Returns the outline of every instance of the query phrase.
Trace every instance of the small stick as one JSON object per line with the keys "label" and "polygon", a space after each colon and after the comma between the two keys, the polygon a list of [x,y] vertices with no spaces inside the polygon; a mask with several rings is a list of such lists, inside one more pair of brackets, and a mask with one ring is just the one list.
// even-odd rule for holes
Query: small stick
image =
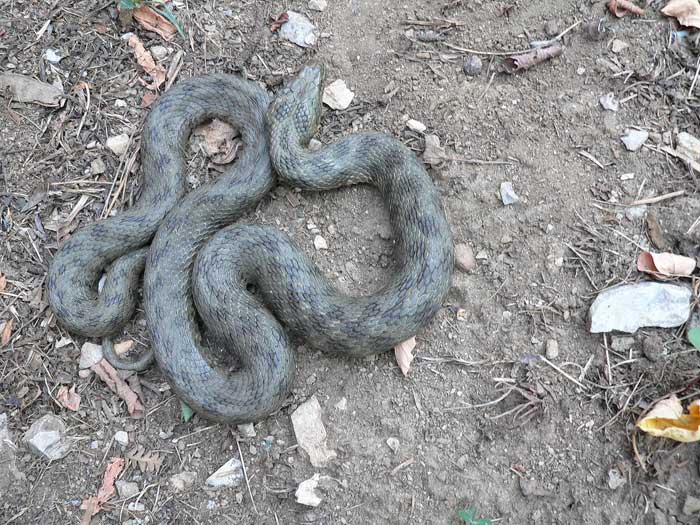
{"label": "small stick", "polygon": [[461,410],[468,409],[485,408],[483,407],[491,406],[497,404],[503,400],[511,394],[515,389],[515,387],[511,387],[506,393],[494,400],[475,405],[468,405],[453,407],[449,407],[445,408],[445,411]]}
{"label": "small stick", "polygon": [[685,190],[680,190],[666,194],[660,196],[647,198],[636,200],[628,204],[627,206],[636,206],[646,204],[652,204],[677,197],[685,194]]}
{"label": "small stick", "polygon": [[254,512],[258,515],[260,515],[256,507],[255,501],[254,501],[250,487],[248,475],[247,474],[247,470],[245,465],[238,438],[236,438],[236,442],[243,471],[248,493],[251,500]]}
{"label": "small stick", "polygon": [[409,458],[409,459],[396,466],[391,472],[392,477],[394,475],[400,470],[413,464],[414,460],[414,458]]}
{"label": "small stick", "polygon": [[699,56],[697,63],[696,71],[688,93],[688,97],[692,96],[693,91],[700,73],[700,58]]}
{"label": "small stick", "polygon": [[540,360],[548,365],[568,379],[577,385],[585,390],[589,388],[565,372],[560,368],[554,364],[545,357],[543,356],[539,356]]}

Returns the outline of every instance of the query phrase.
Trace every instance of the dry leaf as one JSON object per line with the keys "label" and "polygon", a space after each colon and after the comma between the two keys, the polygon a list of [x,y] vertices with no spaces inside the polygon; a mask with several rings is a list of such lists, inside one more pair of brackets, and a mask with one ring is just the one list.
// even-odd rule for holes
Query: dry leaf
{"label": "dry leaf", "polygon": [[667,16],[676,18],[681,25],[686,26],[700,28],[700,3],[696,0],[670,0],[670,2],[660,11]]}
{"label": "dry leaf", "polygon": [[410,369],[411,362],[414,358],[412,351],[416,345],[415,337],[413,337],[399,344],[394,347],[396,361],[404,376],[407,376]]}
{"label": "dry leaf", "polygon": [[644,12],[643,9],[634,4],[628,0],[609,0],[607,4],[609,10],[618,17],[623,17],[628,13],[632,13],[643,17]]}
{"label": "dry leaf", "polygon": [[6,277],[4,274],[0,273],[0,292],[2,292],[5,290],[7,282]]}
{"label": "dry leaf", "polygon": [[516,72],[528,69],[554,57],[560,56],[563,52],[564,48],[559,42],[557,42],[547,47],[538,48],[526,53],[512,56],[506,58],[503,63],[503,67],[507,73],[512,74]]}
{"label": "dry leaf", "polygon": [[657,402],[650,412],[636,424],[640,429],[656,437],[663,437],[682,442],[695,442],[700,441],[700,400],[693,401],[688,407],[689,413],[684,413],[682,406],[677,397],[674,395],[669,398]]}
{"label": "dry leaf", "polygon": [[157,94],[152,91],[147,91],[149,92],[146,92],[141,101],[141,108],[146,108],[150,107],[157,98]]}
{"label": "dry leaf", "polygon": [[68,409],[74,411],[78,411],[80,405],[81,397],[76,391],[77,385],[73,385],[70,390],[64,385],[59,390],[56,396],[57,401],[63,406]]}
{"label": "dry leaf", "polygon": [[152,82],[149,84],[141,79],[142,84],[148,89],[156,91],[165,81],[166,75],[166,71],[164,67],[156,64],[151,54],[145,48],[136,35],[132,35],[128,41],[129,46],[134,49],[134,54],[139,65],[143,68],[146,73],[152,77]]}
{"label": "dry leaf", "polygon": [[90,367],[109,387],[115,393],[126,402],[127,408],[130,415],[135,418],[139,418],[143,417],[145,411],[143,406],[139,400],[136,394],[119,375],[116,369],[114,369],[104,358],[96,364]]}
{"label": "dry leaf", "polygon": [[289,16],[287,12],[283,12],[275,19],[271,17],[270,18],[271,23],[270,28],[270,32],[274,32],[278,31],[280,27],[284,24],[288,22]]}
{"label": "dry leaf", "polygon": [[157,33],[167,41],[171,41],[177,33],[177,30],[174,25],[163,16],[155,11],[150,7],[146,5],[142,5],[132,11],[132,15],[135,20],[148,31],[152,31]]}
{"label": "dry leaf", "polygon": [[82,525],[89,525],[92,517],[98,513],[104,505],[115,493],[115,482],[124,468],[125,464],[125,460],[121,458],[112,458],[112,461],[107,465],[104,477],[103,482],[96,496],[91,496],[83,501],[80,508],[85,511],[81,521]]}
{"label": "dry leaf", "polygon": [[13,325],[14,323],[14,319],[11,319],[1,324],[0,325],[0,347],[3,347],[9,343],[11,337]]}
{"label": "dry leaf", "polygon": [[113,345],[113,349],[115,353],[119,356],[121,356],[133,349],[135,345],[134,341],[129,339],[115,344]]}
{"label": "dry leaf", "polygon": [[136,464],[143,473],[153,472],[154,473],[158,472],[162,465],[165,458],[160,454],[154,451],[147,451],[140,444],[126,453],[126,458],[130,467],[131,466]]}
{"label": "dry leaf", "polygon": [[9,73],[0,74],[0,95],[8,93],[11,98],[16,101],[34,103],[44,106],[51,107],[60,106],[64,98],[62,90],[52,85],[25,76]]}
{"label": "dry leaf", "polygon": [[234,140],[239,134],[231,125],[218,119],[214,119],[206,124],[199,126],[194,130],[194,134],[202,138],[205,152],[215,164],[226,164],[233,161],[240,145],[240,141]]}
{"label": "dry leaf", "polygon": [[644,251],[638,256],[637,266],[638,270],[652,275],[661,280],[667,280],[674,277],[689,277],[697,265],[695,259],[670,253],[655,253]]}

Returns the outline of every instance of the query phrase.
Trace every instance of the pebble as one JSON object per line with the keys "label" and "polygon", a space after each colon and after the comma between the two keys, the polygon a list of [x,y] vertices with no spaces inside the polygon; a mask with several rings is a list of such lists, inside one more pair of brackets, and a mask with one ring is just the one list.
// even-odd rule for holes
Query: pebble
{"label": "pebble", "polygon": [[334,406],[337,410],[343,411],[347,409],[347,399],[344,397],[337,402]]}
{"label": "pebble", "polygon": [[688,495],[684,503],[682,512],[686,515],[691,515],[700,512],[700,499],[696,497]]}
{"label": "pebble", "polygon": [[206,484],[212,487],[218,488],[221,487],[231,487],[239,485],[244,478],[242,466],[241,462],[236,458],[231,458],[206,480]]}
{"label": "pebble", "polygon": [[128,147],[129,141],[129,136],[125,133],[110,137],[106,141],[106,147],[112,151],[115,155],[120,156],[126,152]]}
{"label": "pebble", "polygon": [[551,339],[546,341],[545,357],[550,360],[556,359],[559,355],[559,346],[557,340]]}
{"label": "pebble", "polygon": [[507,181],[500,184],[500,196],[502,201],[504,205],[510,205],[515,203],[520,200],[519,196],[516,194],[513,188],[512,182]]}
{"label": "pebble", "polygon": [[476,260],[472,248],[466,244],[460,243],[455,245],[454,249],[455,263],[458,269],[464,272],[468,272],[476,268]]}
{"label": "pebble", "polygon": [[[694,136],[686,132],[677,133],[676,140],[676,151],[691,160],[691,165],[695,169],[694,163],[700,163],[700,140]],[[665,138],[661,139],[667,144],[672,141]]]}
{"label": "pebble", "polygon": [[285,39],[301,47],[311,47],[315,44],[317,39],[316,32],[316,28],[310,20],[305,15],[289,10],[287,11],[288,21],[281,26],[278,33],[280,37]]}
{"label": "pebble", "polygon": [[543,488],[537,481],[524,478],[519,478],[519,483],[522,494],[526,497],[543,497],[552,496],[551,492]]}
{"label": "pebble", "polygon": [[395,437],[389,437],[386,442],[387,444],[394,454],[398,454],[400,444],[399,440]]}
{"label": "pebble", "polygon": [[134,512],[141,512],[145,511],[145,506],[143,503],[137,502],[130,502],[127,507],[129,511]]}
{"label": "pebble", "polygon": [[326,9],[327,5],[327,1],[325,0],[309,0],[308,4],[308,8],[312,10],[319,11],[323,11]]}
{"label": "pebble", "polygon": [[647,205],[636,206],[630,207],[625,209],[624,215],[628,220],[633,221],[639,219],[644,218],[647,212]]}
{"label": "pebble", "polygon": [[446,154],[445,148],[440,145],[440,138],[436,135],[426,135],[424,139],[425,142],[425,146],[423,154],[423,158],[424,162],[434,167],[440,165],[445,160]]}
{"label": "pebble", "polygon": [[613,92],[610,92],[600,97],[599,100],[600,105],[606,110],[616,112],[619,110],[619,102],[616,98]]}
{"label": "pebble", "polygon": [[128,106],[127,102],[123,99],[116,99],[114,103],[114,106],[117,108],[127,108]]}
{"label": "pebble", "polygon": [[103,358],[102,347],[94,343],[86,342],[81,348],[81,354],[79,364],[79,369],[86,369],[91,367],[100,362]]}
{"label": "pebble", "polygon": [[0,415],[0,492],[4,492],[8,487],[16,483],[24,478],[23,474],[19,472],[16,466],[16,452],[17,448],[12,440],[8,425],[8,420],[6,412]]}
{"label": "pebble", "polygon": [[322,499],[320,495],[316,492],[319,482],[320,476],[317,472],[313,477],[300,483],[295,493],[296,502],[306,506],[316,507],[321,503]]}
{"label": "pebble", "polygon": [[104,161],[100,158],[96,158],[91,162],[90,167],[90,171],[91,175],[97,175],[102,174],[106,171],[106,167]]}
{"label": "pebble", "polygon": [[615,490],[621,487],[626,484],[626,479],[620,472],[617,468],[613,468],[608,471],[608,485],[610,489]]}
{"label": "pebble", "polygon": [[166,47],[159,45],[154,45],[149,49],[152,55],[156,61],[161,61],[165,59],[168,55],[169,51]]}
{"label": "pebble", "polygon": [[692,293],[689,287],[667,283],[651,282],[641,282],[639,283],[615,286],[600,293],[596,298],[589,310],[589,329],[591,333],[618,331],[629,333],[634,333],[639,327],[658,327],[667,328],[676,327],[686,322],[690,314],[691,299]]}
{"label": "pebble", "polygon": [[123,448],[127,446],[129,441],[128,433],[125,431],[117,431],[114,436],[114,441],[116,442]]}
{"label": "pebble", "polygon": [[323,103],[336,110],[343,110],[348,108],[354,97],[354,93],[347,86],[344,80],[338,79],[330,84],[324,89],[322,99]]}
{"label": "pebble", "polygon": [[309,456],[311,464],[315,467],[320,467],[324,466],[337,456],[336,452],[328,448],[326,444],[327,434],[322,419],[322,411],[319,403],[316,397],[313,396],[303,403],[292,413],[291,418],[294,431],[298,444]]}
{"label": "pebble", "polygon": [[613,39],[611,48],[613,52],[617,54],[622,52],[624,50],[629,47],[629,44],[623,41],[618,39]]}
{"label": "pebble", "polygon": [[635,151],[639,150],[649,137],[649,133],[647,131],[628,128],[625,132],[621,139],[627,150],[631,151]]}
{"label": "pebble", "polygon": [[642,353],[650,362],[655,362],[662,358],[665,353],[665,350],[662,338],[657,334],[655,334],[646,336],[642,343]]}
{"label": "pebble", "polygon": [[57,460],[66,456],[70,450],[72,445],[71,440],[65,437],[66,428],[64,422],[58,417],[52,414],[47,414],[32,424],[28,431],[24,434],[23,441],[29,448],[35,454],[50,460]]}
{"label": "pebble", "polygon": [[196,472],[187,471],[174,475],[169,478],[169,482],[175,491],[180,492],[185,490],[193,485],[197,478]]}
{"label": "pebble", "polygon": [[251,438],[256,436],[256,432],[253,423],[248,423],[242,424],[237,425],[237,429],[240,435],[245,438]]}
{"label": "pebble", "polygon": [[546,36],[551,38],[556,36],[560,33],[559,28],[557,21],[553,20],[549,20],[545,23],[544,30]]}
{"label": "pebble", "polygon": [[311,139],[310,139],[308,147],[309,151],[313,151],[311,152],[317,151],[323,147],[323,143],[317,139],[313,138]]}
{"label": "pebble", "polygon": [[420,133],[422,133],[426,131],[427,127],[425,124],[419,121],[412,119],[410,119],[406,121],[406,126],[411,130]]}
{"label": "pebble", "polygon": [[47,48],[44,52],[44,58],[49,62],[53,64],[58,64],[64,57],[59,54],[56,50],[49,48]]}
{"label": "pebble", "polygon": [[481,73],[482,69],[482,62],[481,58],[475,55],[468,55],[463,65],[463,72],[468,76],[477,76]]}
{"label": "pebble", "polygon": [[130,482],[123,480],[116,480],[115,484],[120,498],[129,498],[139,493],[140,489],[138,483],[134,482]]}
{"label": "pebble", "polygon": [[328,248],[327,242],[324,237],[320,235],[316,235],[314,238],[313,243],[316,250],[327,250]]}

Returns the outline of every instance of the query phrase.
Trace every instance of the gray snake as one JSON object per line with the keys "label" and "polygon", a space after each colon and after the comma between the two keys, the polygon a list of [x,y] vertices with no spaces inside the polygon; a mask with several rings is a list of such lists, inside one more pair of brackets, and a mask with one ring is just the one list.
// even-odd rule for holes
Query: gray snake
{"label": "gray snake", "polygon": [[[119,215],[89,225],[74,234],[56,254],[49,268],[48,298],[57,318],[68,330],[88,337],[114,335],[133,314],[139,273],[145,261],[143,292],[146,318],[157,363],[179,397],[206,418],[228,422],[253,422],[277,410],[288,394],[294,375],[293,339],[299,338],[312,348],[356,357],[385,351],[422,330],[439,309],[449,288],[453,264],[452,236],[437,191],[419,160],[400,142],[382,133],[352,134],[313,153],[306,148],[320,121],[323,72],[321,66],[308,66],[269,104],[267,93],[253,83],[228,75],[207,75],[180,82],[161,97],[145,121],[142,143],[143,189],[137,205]],[[387,207],[395,238],[395,269],[385,286],[370,296],[352,297],[339,293],[289,237],[267,226],[230,225],[269,191],[275,182],[270,163],[283,184],[306,190],[325,190],[366,182],[378,188]],[[231,122],[240,130],[245,147],[238,161],[214,182],[185,194],[184,147],[194,126],[213,117]],[[223,350],[233,353],[238,365],[232,370],[215,357]],[[101,292],[96,287],[103,272],[107,277]]]}

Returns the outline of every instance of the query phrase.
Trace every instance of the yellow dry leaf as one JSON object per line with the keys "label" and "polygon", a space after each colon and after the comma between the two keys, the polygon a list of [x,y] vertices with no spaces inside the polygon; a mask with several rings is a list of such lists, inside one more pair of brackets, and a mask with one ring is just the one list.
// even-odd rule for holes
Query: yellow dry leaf
{"label": "yellow dry leaf", "polygon": [[416,345],[415,337],[413,337],[399,344],[394,347],[396,361],[404,376],[407,376],[410,369],[411,362],[414,358],[412,351]]}
{"label": "yellow dry leaf", "polygon": [[147,89],[156,90],[165,82],[166,76],[166,71],[164,67],[156,64],[152,56],[149,51],[147,51],[136,35],[132,35],[128,41],[129,46],[133,48],[136,59],[139,65],[143,68],[146,73],[152,77],[152,82],[149,84],[142,80],[141,81]]}
{"label": "yellow dry leaf", "polygon": [[700,2],[697,0],[672,0],[662,9],[662,13],[668,16],[676,18],[680,24],[684,26],[700,28]]}
{"label": "yellow dry leaf", "polygon": [[682,442],[695,442],[700,441],[700,400],[693,401],[688,408],[689,412],[685,414],[681,404],[677,397],[674,395],[666,399],[659,401],[646,416],[636,424],[640,429],[654,436],[667,438]]}
{"label": "yellow dry leaf", "polygon": [[691,275],[696,265],[695,259],[670,253],[654,253],[646,251],[639,254],[637,265],[638,270],[647,273],[651,274],[660,279],[664,280],[673,277],[686,277]]}

